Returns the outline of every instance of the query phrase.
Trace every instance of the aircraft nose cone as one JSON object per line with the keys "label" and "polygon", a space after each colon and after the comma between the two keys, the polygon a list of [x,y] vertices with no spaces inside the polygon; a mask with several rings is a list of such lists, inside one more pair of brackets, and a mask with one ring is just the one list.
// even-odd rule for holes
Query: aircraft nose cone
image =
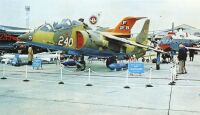
{"label": "aircraft nose cone", "polygon": [[[28,41],[32,40],[32,37],[28,35],[30,34],[27,34],[29,33],[18,36],[18,39],[21,41]],[[29,38],[31,37],[31,39]]]}
{"label": "aircraft nose cone", "polygon": [[21,41],[23,41],[24,35],[20,35],[19,37],[18,35],[18,39]]}

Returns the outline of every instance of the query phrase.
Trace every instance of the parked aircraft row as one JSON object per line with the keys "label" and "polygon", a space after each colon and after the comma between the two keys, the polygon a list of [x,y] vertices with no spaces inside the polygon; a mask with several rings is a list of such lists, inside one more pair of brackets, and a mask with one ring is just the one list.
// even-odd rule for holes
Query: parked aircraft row
{"label": "parked aircraft row", "polygon": [[[80,70],[84,70],[86,65],[84,58],[84,56],[107,57],[106,66],[109,68],[113,68],[121,66],[116,64],[117,62],[117,58],[124,59],[128,56],[133,56],[137,59],[144,56],[147,50],[152,50],[158,52],[164,53],[162,50],[156,49],[148,45],[148,38],[147,40],[149,30],[150,20],[146,19],[142,29],[140,33],[135,37],[131,37],[131,30],[134,25],[136,21],[146,18],[144,17],[129,17],[124,18],[119,22],[115,28],[111,29],[108,28],[93,30],[86,24],[82,21],[77,21],[68,19],[64,19],[61,23],[54,23],[53,25],[46,23],[40,26],[36,29],[28,32],[17,37],[19,40],[25,42],[26,45],[30,45],[48,49],[59,50],[65,51],[68,55],[74,55],[79,57],[78,66]],[[190,44],[194,43],[189,40],[188,42],[186,39],[182,41],[182,39],[176,40],[175,34],[168,38],[164,38],[160,41],[159,45],[161,49],[165,51],[170,48],[171,49],[176,47],[177,48],[172,50],[177,50],[178,44],[185,42]],[[167,48],[165,47],[164,48],[161,46],[168,46]],[[113,66],[108,66],[111,65]]]}

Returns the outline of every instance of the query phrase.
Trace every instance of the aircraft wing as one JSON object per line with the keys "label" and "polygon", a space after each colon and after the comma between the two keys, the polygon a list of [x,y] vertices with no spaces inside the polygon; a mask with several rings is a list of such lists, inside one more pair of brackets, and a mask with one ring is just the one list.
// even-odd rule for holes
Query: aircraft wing
{"label": "aircraft wing", "polygon": [[120,38],[112,35],[106,32],[102,32],[102,35],[111,40],[120,41],[118,42],[124,43],[135,46],[139,47],[144,48],[155,51],[155,52],[166,53],[163,51],[158,49],[152,48],[154,47],[144,45],[131,41],[124,38]]}
{"label": "aircraft wing", "polygon": [[200,48],[198,47],[186,47],[187,49],[200,50]]}
{"label": "aircraft wing", "polygon": [[20,35],[30,31],[32,30],[28,28],[24,28],[18,27],[8,26],[0,25],[0,30],[5,31],[7,33],[14,35]]}

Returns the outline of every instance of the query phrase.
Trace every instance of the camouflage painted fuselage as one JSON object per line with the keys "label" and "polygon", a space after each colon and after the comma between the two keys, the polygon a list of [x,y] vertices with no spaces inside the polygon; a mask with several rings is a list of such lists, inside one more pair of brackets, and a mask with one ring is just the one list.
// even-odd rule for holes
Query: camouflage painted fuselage
{"label": "camouflage painted fuselage", "polygon": [[[64,29],[54,29],[51,25],[47,24],[44,25],[33,31],[34,32],[27,33],[19,37],[21,40],[25,41],[30,44],[46,48],[58,50],[63,50],[67,51],[68,54],[73,55],[79,55],[98,56],[102,56],[106,57],[110,56],[129,55],[135,55],[137,59],[138,58],[143,56],[144,55],[145,55],[146,50],[147,49],[136,46],[125,43],[120,42],[116,40],[110,39],[102,34],[102,32],[98,31],[89,30],[85,29],[84,24],[80,23],[82,24],[72,25]],[[135,42],[138,40],[135,38],[122,38],[125,39]],[[147,38],[144,38],[144,40],[142,40],[141,44],[146,44],[147,42]]]}

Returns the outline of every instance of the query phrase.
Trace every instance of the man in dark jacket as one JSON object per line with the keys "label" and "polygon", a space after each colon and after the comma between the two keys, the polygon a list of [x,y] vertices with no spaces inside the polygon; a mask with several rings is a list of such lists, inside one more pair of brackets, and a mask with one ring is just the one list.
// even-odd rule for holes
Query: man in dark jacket
{"label": "man in dark jacket", "polygon": [[185,64],[187,57],[187,50],[184,45],[180,44],[179,47],[178,55],[179,65],[179,73],[182,74],[187,73],[186,69]]}

